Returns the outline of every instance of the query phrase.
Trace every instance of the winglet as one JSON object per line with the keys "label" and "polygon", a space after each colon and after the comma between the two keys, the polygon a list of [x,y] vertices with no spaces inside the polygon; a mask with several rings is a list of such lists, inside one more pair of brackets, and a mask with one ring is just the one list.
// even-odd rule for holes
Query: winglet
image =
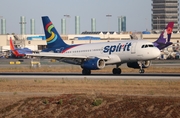
{"label": "winglet", "polygon": [[174,22],[169,22],[165,29],[164,30],[156,41],[152,43],[156,46],[156,47],[160,49],[160,50],[165,48],[174,43],[170,42],[171,36],[173,30],[174,24]]}

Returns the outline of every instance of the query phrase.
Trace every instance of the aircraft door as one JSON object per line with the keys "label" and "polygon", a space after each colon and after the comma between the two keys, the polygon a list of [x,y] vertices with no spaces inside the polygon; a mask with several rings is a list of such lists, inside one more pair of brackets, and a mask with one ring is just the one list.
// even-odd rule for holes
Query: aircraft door
{"label": "aircraft door", "polygon": [[105,53],[103,51],[104,47],[102,47],[100,53],[101,54]]}
{"label": "aircraft door", "polygon": [[136,48],[137,42],[134,42],[131,47],[131,54],[136,54]]}

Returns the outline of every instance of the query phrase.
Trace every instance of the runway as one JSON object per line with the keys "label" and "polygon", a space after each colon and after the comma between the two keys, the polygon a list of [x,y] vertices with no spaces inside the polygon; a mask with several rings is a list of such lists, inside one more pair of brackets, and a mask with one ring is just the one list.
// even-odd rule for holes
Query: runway
{"label": "runway", "polygon": [[6,79],[4,78],[15,79],[21,79],[19,78],[26,79],[51,79],[49,78],[56,79],[106,79],[110,80],[117,79],[127,79],[142,80],[146,79],[161,80],[170,80],[175,79],[180,80],[180,74],[178,73],[158,73],[138,74],[130,73],[118,75],[106,74],[99,74],[83,75],[79,73],[0,73],[0,79]]}
{"label": "runway", "polygon": [[[77,72],[72,73],[68,72],[69,73],[45,72],[27,72],[19,73],[15,72],[9,73],[5,72],[7,73],[0,73],[0,79],[7,78],[13,78],[11,79],[20,78],[37,79],[41,78],[42,79],[50,79],[48,78],[57,79],[63,79],[61,78],[68,79],[109,79],[150,79],[180,79],[180,73],[146,73],[142,74],[136,73],[123,73],[120,75],[114,75],[110,73],[94,73],[90,75],[83,75],[80,73],[75,73]],[[152,66],[163,67],[161,68],[166,67],[168,66],[169,68],[173,67],[174,68],[179,68],[180,66],[180,60],[153,60],[152,62]],[[22,59],[21,62],[23,62],[19,65],[13,64],[15,65],[10,65],[9,62],[12,61],[18,61],[15,59],[0,59],[0,66],[1,68],[8,67],[16,67],[14,68],[29,66],[30,60],[31,59]],[[47,60],[41,60],[41,66],[44,67],[61,67],[77,67],[77,65],[71,65],[59,62],[52,62],[46,59]],[[120,66],[122,67],[126,67],[126,64],[124,64]],[[113,66],[112,67],[113,69]]]}

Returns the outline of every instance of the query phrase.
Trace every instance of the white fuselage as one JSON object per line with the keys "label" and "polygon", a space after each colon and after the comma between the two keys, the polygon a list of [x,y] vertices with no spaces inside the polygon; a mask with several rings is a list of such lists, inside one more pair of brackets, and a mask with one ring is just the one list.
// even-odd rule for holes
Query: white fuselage
{"label": "white fuselage", "polygon": [[[123,63],[137,61],[151,60],[156,59],[159,55],[160,57],[160,51],[158,48],[154,47],[152,43],[147,41],[141,40],[120,40],[122,41],[111,42],[97,43],[85,44],[81,44],[77,46],[75,46],[59,53],[46,52],[42,52],[41,54],[54,55],[62,55],[67,57],[70,56],[74,56],[78,58],[78,56],[85,56],[89,58],[92,57],[96,57],[101,58],[106,60],[106,64]],[[62,50],[62,48],[58,50]]]}

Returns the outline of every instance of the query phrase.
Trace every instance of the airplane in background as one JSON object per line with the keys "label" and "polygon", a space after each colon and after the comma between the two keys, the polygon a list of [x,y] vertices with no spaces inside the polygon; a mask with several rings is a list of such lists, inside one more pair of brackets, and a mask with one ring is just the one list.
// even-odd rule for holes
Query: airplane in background
{"label": "airplane in background", "polygon": [[[38,54],[26,54],[33,57],[47,58],[54,59],[68,63],[78,65],[80,65],[82,69],[82,74],[86,75],[90,75],[91,74],[91,70],[97,70],[102,69],[107,65],[116,65],[116,68],[113,68],[112,73],[116,75],[120,75],[122,70],[118,67],[122,64],[126,62],[128,67],[138,69],[140,73],[145,73],[144,68],[148,68],[151,64],[151,60],[153,60],[160,56],[160,51],[161,47],[165,48],[166,44],[165,44],[160,43],[165,39],[162,39],[161,35],[154,43],[144,40],[124,40],[109,42],[94,43],[86,44],[79,44],[69,45],[64,42],[50,20],[48,16],[43,16],[42,19],[46,38],[47,44],[47,48],[43,50]],[[153,45],[156,44],[156,46]],[[163,35],[165,34],[164,32]]]}
{"label": "airplane in background", "polygon": [[11,55],[10,55],[7,57],[5,58],[26,58],[27,57],[26,54],[31,54],[32,52],[33,51],[28,48],[15,48],[14,44],[13,43],[11,36],[10,38],[10,47]]}
{"label": "airplane in background", "polygon": [[153,41],[154,46],[155,46],[161,50],[173,44],[174,43],[170,42],[171,36],[173,30],[174,24],[174,22],[169,22],[165,29],[164,28],[164,32],[163,30],[159,37],[154,43]]}

